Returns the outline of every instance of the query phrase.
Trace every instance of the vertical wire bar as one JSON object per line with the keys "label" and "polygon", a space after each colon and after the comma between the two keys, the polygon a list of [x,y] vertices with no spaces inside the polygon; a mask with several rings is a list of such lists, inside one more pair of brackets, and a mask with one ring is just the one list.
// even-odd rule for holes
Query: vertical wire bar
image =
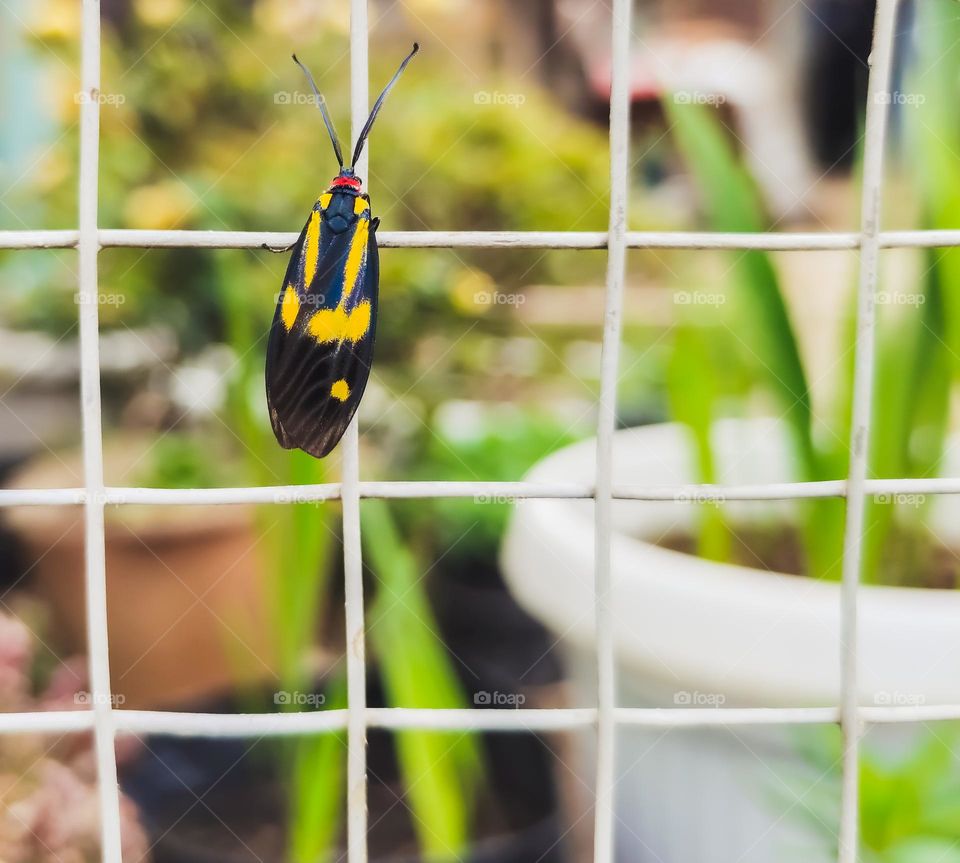
{"label": "vertical wire bar", "polygon": [[610,169],[610,203],[608,249],[596,461],[595,512],[595,615],[598,673],[598,707],[594,850],[594,863],[612,863],[614,856],[615,715],[616,679],[614,629],[611,606],[612,449],[615,424],[626,251],[630,101],[628,86],[631,0],[615,0],[612,9],[611,25],[612,77],[611,82],[609,147]]}
{"label": "vertical wire bar", "polygon": [[[358,418],[356,414],[342,439],[342,507],[345,583],[348,712],[348,834],[347,839],[348,863],[366,863],[368,857],[367,838],[366,690],[365,637],[359,486],[359,449]],[[368,110],[368,19],[367,0],[351,0],[350,45],[351,80],[351,141],[346,142],[349,153],[365,122]],[[366,177],[368,145],[354,168],[360,177]]]}
{"label": "vertical wire bar", "polygon": [[878,278],[881,202],[885,145],[894,44],[894,33],[898,0],[881,0],[877,4],[870,67],[866,114],[861,219],[860,265],[849,469],[842,570],[841,715],[844,743],[840,833],[838,854],[840,863],[856,863],[859,843],[859,760],[862,720],[859,709],[858,674],[858,592],[862,563],[862,544],[865,509],[865,487],[868,458],[875,358],[875,292]]}
{"label": "vertical wire bar", "polygon": [[98,164],[100,101],[100,0],[83,0],[82,13],[79,197],[79,238],[78,243],[81,410],[85,485],[85,578],[88,657],[100,807],[102,858],[105,863],[121,863],[120,807],[115,751],[109,662],[105,552],[103,455],[102,444],[98,320]]}

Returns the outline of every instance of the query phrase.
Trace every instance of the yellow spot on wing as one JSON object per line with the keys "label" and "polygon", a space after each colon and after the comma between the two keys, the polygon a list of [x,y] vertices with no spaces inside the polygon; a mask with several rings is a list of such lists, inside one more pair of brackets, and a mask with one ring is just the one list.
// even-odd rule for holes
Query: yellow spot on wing
{"label": "yellow spot on wing", "polygon": [[355,289],[366,256],[369,233],[369,218],[361,218],[357,223],[348,252],[344,272],[344,285],[340,301],[334,309],[320,309],[312,315],[307,326],[309,334],[319,343],[340,343],[347,341],[354,343],[359,341],[369,332],[371,321],[372,309],[369,300],[363,300],[348,312],[346,306],[347,301]]}
{"label": "yellow spot on wing", "polygon": [[371,307],[369,301],[364,300],[348,313],[344,308],[342,302],[334,309],[321,309],[312,316],[308,325],[308,332],[320,343],[349,341],[356,342],[362,339],[368,332],[371,318]]}
{"label": "yellow spot on wing", "polygon": [[355,199],[354,208],[355,214],[359,214],[358,215],[368,209],[369,205],[365,199],[358,196]]}
{"label": "yellow spot on wing", "polygon": [[356,286],[360,271],[366,256],[369,231],[369,219],[360,219],[357,223],[348,254],[344,272],[344,283],[341,304],[349,298]]}
{"label": "yellow spot on wing", "polygon": [[367,333],[369,329],[371,317],[371,307],[369,301],[365,300],[356,306],[352,312],[347,315],[348,321],[346,339],[352,342],[356,342],[363,338]]}
{"label": "yellow spot on wing", "polygon": [[300,306],[300,302],[296,291],[292,285],[288,285],[285,290],[282,298],[281,313],[282,320],[285,327],[288,332],[292,330],[298,314]]}
{"label": "yellow spot on wing", "polygon": [[332,199],[332,193],[325,193],[320,196],[319,200],[321,209],[326,210],[329,206]]}
{"label": "yellow spot on wing", "polygon": [[342,379],[339,379],[332,384],[330,392],[331,396],[342,402],[347,400],[350,394],[350,388],[346,380]]}
{"label": "yellow spot on wing", "polygon": [[315,209],[311,214],[307,229],[303,252],[304,266],[304,288],[309,289],[317,270],[320,247],[319,241],[320,229],[320,215]]}

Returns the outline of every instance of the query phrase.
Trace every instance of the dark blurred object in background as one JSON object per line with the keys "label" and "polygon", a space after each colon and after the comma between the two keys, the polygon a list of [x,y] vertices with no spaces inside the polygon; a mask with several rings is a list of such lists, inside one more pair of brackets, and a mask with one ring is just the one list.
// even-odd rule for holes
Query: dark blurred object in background
{"label": "dark blurred object in background", "polygon": [[867,87],[868,60],[871,45],[875,0],[811,0],[807,10],[805,25],[804,92],[804,112],[813,153],[823,168],[848,167],[854,159]]}

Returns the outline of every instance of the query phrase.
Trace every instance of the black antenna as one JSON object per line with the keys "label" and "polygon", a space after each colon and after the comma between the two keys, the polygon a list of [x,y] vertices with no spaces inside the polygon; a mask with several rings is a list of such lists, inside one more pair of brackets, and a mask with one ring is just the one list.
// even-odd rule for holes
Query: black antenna
{"label": "black antenna", "polygon": [[326,102],[323,96],[319,91],[312,75],[305,65],[301,63],[295,53],[291,57],[304,73],[307,78],[314,93],[317,99],[317,103],[322,115],[334,149],[340,168],[344,167],[342,152],[340,143],[331,119],[326,108]]}
{"label": "black antenna", "polygon": [[387,95],[398,79],[410,61],[419,52],[419,43],[414,43],[412,50],[400,65],[393,77],[384,89],[376,101],[366,122],[359,135],[353,155],[352,166],[356,165],[366,139]]}

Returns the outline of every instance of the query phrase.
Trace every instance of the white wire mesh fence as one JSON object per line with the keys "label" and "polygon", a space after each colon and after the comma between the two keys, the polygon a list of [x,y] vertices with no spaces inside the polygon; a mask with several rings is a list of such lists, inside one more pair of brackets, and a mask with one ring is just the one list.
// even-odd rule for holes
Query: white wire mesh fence
{"label": "white wire mesh fence", "polygon": [[[611,200],[608,232],[382,232],[378,237],[383,248],[485,248],[608,249],[608,261],[595,484],[504,482],[360,482],[356,421],[344,436],[342,482],[316,485],[174,490],[106,487],[103,480],[96,258],[101,247],[244,249],[293,243],[297,235],[287,232],[101,230],[98,225],[100,6],[98,0],[82,0],[82,89],[93,97],[81,102],[80,194],[78,231],[0,231],[0,249],[77,248],[79,253],[79,302],[84,488],[0,490],[0,506],[84,505],[86,516],[86,593],[91,691],[91,710],[0,714],[0,733],[90,731],[94,732],[102,818],[102,853],[105,863],[121,863],[120,820],[114,737],[124,733],[214,737],[277,736],[346,730],[348,739],[348,858],[351,863],[367,861],[366,734],[369,728],[538,732],[594,728],[597,744],[594,863],[612,863],[614,856],[615,733],[620,726],[675,727],[841,723],[845,738],[839,863],[853,863],[858,854],[858,745],[865,724],[960,719],[960,705],[861,706],[857,699],[857,599],[865,496],[882,493],[957,494],[960,484],[957,478],[867,480],[866,471],[872,389],[874,298],[880,249],[960,246],[960,230],[880,232],[879,217],[889,87],[898,0],[878,0],[870,74],[864,154],[861,230],[856,233],[775,233],[753,234],[631,232],[626,229],[629,123],[628,80],[631,0],[613,0],[611,121],[610,126]],[[615,483],[611,456],[626,249],[859,250],[861,263],[850,470],[847,480],[743,486],[626,486]],[[348,697],[347,708],[306,713],[226,715],[114,709],[109,672],[104,517],[106,505],[141,504],[196,505],[259,503],[284,504],[341,499],[345,572]],[[595,607],[598,641],[597,707],[492,711],[367,707],[359,504],[362,498],[468,498],[486,494],[523,498],[594,499],[596,526]],[[613,500],[688,500],[693,493],[703,500],[768,500],[829,497],[847,499],[842,592],[842,695],[838,706],[819,708],[626,708],[616,706],[614,649],[609,609],[611,510]],[[351,0],[351,111],[354,134],[367,117],[368,0]]]}

